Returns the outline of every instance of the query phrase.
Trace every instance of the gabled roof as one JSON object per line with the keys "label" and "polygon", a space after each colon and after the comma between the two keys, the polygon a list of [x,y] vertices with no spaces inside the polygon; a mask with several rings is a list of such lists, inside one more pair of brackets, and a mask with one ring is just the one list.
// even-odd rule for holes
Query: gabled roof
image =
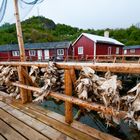
{"label": "gabled roof", "polygon": [[[29,50],[33,49],[31,50],[36,49],[53,49],[58,48],[56,49],[63,48],[69,48],[69,47],[71,43],[72,42],[66,41],[62,42],[54,42],[40,43],[26,43],[24,44],[25,50]],[[3,51],[10,51],[19,50],[18,44],[10,44],[6,45],[0,45],[0,49],[1,53]]]}
{"label": "gabled roof", "polygon": [[97,43],[100,42],[101,43],[105,43],[119,45],[124,46],[124,44],[114,39],[107,37],[100,36],[86,33],[82,33],[72,45],[73,45],[83,36],[87,37],[88,38]]}
{"label": "gabled roof", "polygon": [[132,46],[126,46],[123,48],[124,50],[131,49],[138,49],[139,48],[140,50],[140,45],[134,45]]}

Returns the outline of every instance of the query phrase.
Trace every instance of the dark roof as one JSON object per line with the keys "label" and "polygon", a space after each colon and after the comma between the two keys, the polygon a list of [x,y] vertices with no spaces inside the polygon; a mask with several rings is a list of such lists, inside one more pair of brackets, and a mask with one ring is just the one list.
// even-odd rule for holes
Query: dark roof
{"label": "dark roof", "polygon": [[[62,48],[69,48],[69,47],[71,43],[72,42],[66,41],[64,42],[54,42],[40,43],[25,43],[24,48],[25,46],[25,50],[30,50],[33,49],[31,50],[36,49],[50,49],[59,48],[57,49]],[[0,45],[0,49],[1,53],[3,51],[10,51],[19,50],[18,44],[10,44],[6,45]]]}
{"label": "dark roof", "polygon": [[124,50],[129,49],[136,49],[140,48],[140,45],[134,45],[132,46],[126,46],[122,49],[126,49]]}

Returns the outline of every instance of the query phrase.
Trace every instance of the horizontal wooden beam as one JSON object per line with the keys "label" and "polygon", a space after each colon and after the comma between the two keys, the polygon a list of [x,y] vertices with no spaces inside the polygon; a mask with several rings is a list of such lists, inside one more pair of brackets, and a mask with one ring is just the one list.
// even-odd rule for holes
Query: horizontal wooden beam
{"label": "horizontal wooden beam", "polygon": [[[105,106],[94,103],[88,102],[75,97],[70,96],[54,92],[51,92],[49,95],[54,98],[58,98],[57,99],[65,101],[71,103],[75,104],[87,109],[97,111],[98,113],[98,111],[103,113],[106,114],[119,118],[124,118],[126,116],[126,112],[122,111],[119,112],[115,110],[114,109],[109,107],[105,107]],[[15,86],[29,90],[34,91],[40,93],[42,92],[41,88],[34,87],[30,86],[17,83],[13,82],[10,83],[14,86]]]}
{"label": "horizontal wooden beam", "polygon": [[[80,69],[84,66],[90,67],[96,71],[100,71],[104,72],[109,71],[117,73],[125,73],[140,74],[140,64],[126,63],[89,63],[85,62],[81,63],[77,62],[79,63],[73,62],[58,62],[57,65],[59,68],[65,69],[69,69],[73,68],[76,69]],[[27,66],[29,67],[35,65],[33,66],[43,67],[47,67],[48,65],[48,63],[46,62],[0,62],[0,65],[4,65],[19,66],[19,65],[23,66]]]}

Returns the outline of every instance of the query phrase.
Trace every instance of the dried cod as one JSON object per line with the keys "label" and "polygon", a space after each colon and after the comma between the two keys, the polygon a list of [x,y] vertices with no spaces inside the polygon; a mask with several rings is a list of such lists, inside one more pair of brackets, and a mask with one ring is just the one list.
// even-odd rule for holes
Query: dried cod
{"label": "dried cod", "polygon": [[44,86],[42,88],[41,86],[42,92],[34,101],[35,102],[41,102],[45,99],[44,98],[48,96],[51,91],[55,91],[54,92],[58,91],[59,93],[63,93],[64,91],[64,70],[61,70],[57,68],[56,63],[50,62],[49,61],[48,66],[46,69],[44,68],[41,69],[42,72],[45,72],[43,78],[44,82]]}
{"label": "dried cod", "polygon": [[18,74],[17,69],[16,67],[8,66],[0,66],[0,85],[6,87],[6,91],[11,97],[15,97],[16,98],[18,96],[19,92],[19,88],[14,86],[10,85],[10,81],[14,82],[18,81]]}

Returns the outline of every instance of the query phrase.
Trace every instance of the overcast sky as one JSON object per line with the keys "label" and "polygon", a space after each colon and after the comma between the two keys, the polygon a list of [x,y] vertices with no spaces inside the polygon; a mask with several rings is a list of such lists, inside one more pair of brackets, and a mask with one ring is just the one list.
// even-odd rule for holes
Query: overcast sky
{"label": "overcast sky", "polygon": [[[40,4],[35,6],[29,14],[27,14],[31,7],[23,5],[20,4],[19,8],[20,6],[21,12],[20,10],[22,20],[32,16],[35,15],[41,15],[51,19],[56,23],[62,23],[76,27],[87,29],[88,28],[100,29],[109,28],[126,28],[130,26],[139,22],[140,22],[140,0],[44,0],[44,2]],[[14,18],[13,13],[14,13],[13,8],[13,0],[7,0],[9,1],[7,9],[5,19],[4,17],[3,23],[6,22],[14,22]],[[1,3],[2,0],[0,0]]]}

